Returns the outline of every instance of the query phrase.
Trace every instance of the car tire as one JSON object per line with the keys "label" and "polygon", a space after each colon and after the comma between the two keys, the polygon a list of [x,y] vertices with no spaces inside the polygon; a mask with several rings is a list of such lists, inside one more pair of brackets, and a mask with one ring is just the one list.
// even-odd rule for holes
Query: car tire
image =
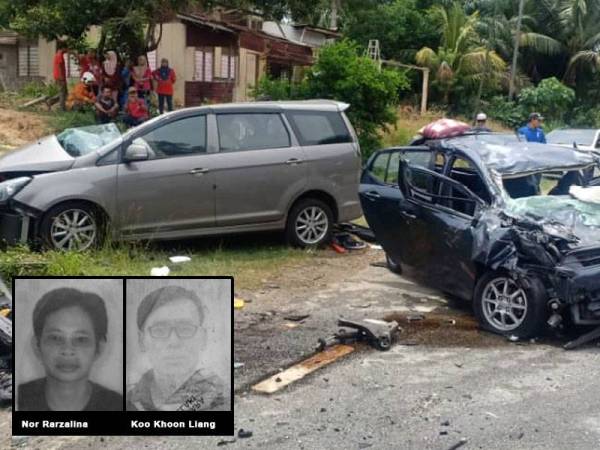
{"label": "car tire", "polygon": [[402,270],[401,265],[400,263],[396,261],[386,253],[386,264],[388,269],[392,272],[396,274],[402,274]]}
{"label": "car tire", "polygon": [[105,233],[105,226],[103,218],[97,209],[88,204],[79,202],[69,202],[60,204],[50,209],[44,216],[40,224],[39,233],[43,247],[52,250],[64,250],[83,251],[97,247],[104,241]]}
{"label": "car tire", "polygon": [[548,318],[547,299],[547,294],[542,282],[536,277],[527,277],[523,279],[514,279],[504,272],[491,271],[487,273],[479,279],[475,289],[473,304],[475,314],[482,328],[493,333],[526,339],[537,336],[543,329]]}
{"label": "car tire", "polygon": [[333,224],[333,214],[331,208],[324,202],[317,199],[308,198],[299,201],[292,207],[288,215],[286,230],[286,238],[289,244],[293,246],[302,248],[323,246],[331,241]]}

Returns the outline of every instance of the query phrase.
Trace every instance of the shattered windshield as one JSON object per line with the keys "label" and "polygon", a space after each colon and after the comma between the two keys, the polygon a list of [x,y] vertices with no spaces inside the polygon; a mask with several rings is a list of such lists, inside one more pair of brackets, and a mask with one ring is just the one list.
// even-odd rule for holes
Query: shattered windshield
{"label": "shattered windshield", "polygon": [[75,128],[68,128],[56,136],[59,143],[70,156],[77,157],[85,155],[93,152],[99,148],[117,139],[121,134],[114,122],[109,124],[97,125]]}
{"label": "shattered windshield", "polygon": [[573,143],[583,146],[593,146],[594,140],[597,130],[593,129],[560,129],[550,132],[547,136],[547,142],[553,144],[562,144],[573,145]]}

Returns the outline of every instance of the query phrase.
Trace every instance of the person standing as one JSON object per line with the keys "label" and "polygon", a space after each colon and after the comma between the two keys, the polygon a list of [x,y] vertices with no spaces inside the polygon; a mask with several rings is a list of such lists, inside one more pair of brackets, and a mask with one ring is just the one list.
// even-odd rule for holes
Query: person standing
{"label": "person standing", "polygon": [[173,111],[173,85],[176,80],[176,75],[174,70],[169,67],[169,61],[165,58],[161,58],[161,66],[153,72],[153,78],[156,83],[156,93],[158,94],[159,110],[161,115],[164,111],[164,104],[166,99],[168,112]]}
{"label": "person standing", "polygon": [[63,111],[66,111],[66,102],[68,94],[67,87],[65,56],[68,52],[64,42],[57,39],[57,49],[53,61],[53,76],[55,83],[58,87],[59,91],[59,98],[60,106]]}
{"label": "person standing", "polygon": [[148,65],[147,59],[144,55],[138,56],[138,61],[137,65],[133,67],[132,77],[133,79],[135,88],[136,88],[138,97],[146,100],[146,104],[149,105],[149,96],[151,89],[152,72]]}
{"label": "person standing", "polygon": [[492,130],[488,127],[487,126],[487,116],[485,113],[481,112],[477,114],[475,126],[473,127],[472,131],[481,132],[491,132]]}
{"label": "person standing", "polygon": [[129,58],[126,58],[123,64],[121,72],[121,85],[119,91],[119,106],[122,111],[127,103],[128,95],[128,91],[131,86],[132,81],[131,72],[131,62]]}
{"label": "person standing", "polygon": [[117,53],[111,50],[106,52],[102,68],[102,91],[105,87],[110,89],[112,98],[116,103],[118,95],[118,90],[121,84],[120,73],[118,65],[118,60]]}
{"label": "person standing", "polygon": [[529,115],[528,124],[518,129],[518,134],[524,136],[527,141],[530,142],[546,143],[545,135],[541,125],[543,118],[539,113],[534,112]]}

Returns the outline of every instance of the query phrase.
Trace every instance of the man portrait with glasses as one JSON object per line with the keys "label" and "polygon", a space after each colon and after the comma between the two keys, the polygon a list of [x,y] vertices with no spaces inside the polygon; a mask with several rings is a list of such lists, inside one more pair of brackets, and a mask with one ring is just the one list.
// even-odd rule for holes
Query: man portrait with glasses
{"label": "man portrait with glasses", "polygon": [[219,410],[230,410],[230,393],[222,379],[206,367],[198,367],[202,362],[203,353],[207,350],[207,329],[203,326],[206,316],[205,304],[194,291],[179,286],[169,285],[152,291],[143,298],[137,309],[136,318],[138,344],[141,355],[146,357],[150,367],[126,394],[126,409],[130,411]]}

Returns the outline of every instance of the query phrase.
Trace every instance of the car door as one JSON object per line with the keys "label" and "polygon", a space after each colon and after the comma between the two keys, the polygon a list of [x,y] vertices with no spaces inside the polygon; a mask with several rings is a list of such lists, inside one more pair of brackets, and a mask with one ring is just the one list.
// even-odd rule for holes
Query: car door
{"label": "car door", "polygon": [[302,149],[292,138],[291,134],[280,113],[276,112],[240,113],[216,113],[216,120],[219,142],[218,165],[216,172],[216,222],[218,226],[237,226],[281,221],[285,218],[287,210],[293,199],[302,193],[308,183],[306,159]]}
{"label": "car door", "polygon": [[170,236],[177,237],[201,228],[215,226],[215,201],[214,196],[215,174],[215,153],[207,153],[207,124],[206,115],[194,115],[175,119],[140,131],[131,138],[135,143],[146,146],[149,156],[147,160],[120,163],[118,167],[117,182],[117,198],[118,216],[121,232],[125,235],[148,236]]}
{"label": "car door", "polygon": [[412,237],[419,232],[414,225],[415,218],[412,204],[407,201],[405,196],[398,184],[399,163],[402,158],[409,158],[426,166],[430,164],[433,152],[427,147],[399,147],[380,151],[373,155],[367,163],[363,171],[359,188],[359,195],[365,218],[380,244],[392,260],[411,265],[414,258]]}
{"label": "car door", "polygon": [[[477,274],[476,268],[473,262],[473,236],[476,214],[487,204],[469,188],[481,191],[481,196],[485,195],[483,179],[474,181],[470,178],[469,187],[457,180],[434,171],[420,167],[413,167],[405,163],[401,169],[401,183],[408,201],[414,204],[414,226],[418,226],[418,235],[412,235],[411,252],[422,252],[425,256],[412,259],[416,276],[430,285],[463,298],[471,298]],[[445,167],[445,174],[454,176],[457,158],[453,157]]]}

